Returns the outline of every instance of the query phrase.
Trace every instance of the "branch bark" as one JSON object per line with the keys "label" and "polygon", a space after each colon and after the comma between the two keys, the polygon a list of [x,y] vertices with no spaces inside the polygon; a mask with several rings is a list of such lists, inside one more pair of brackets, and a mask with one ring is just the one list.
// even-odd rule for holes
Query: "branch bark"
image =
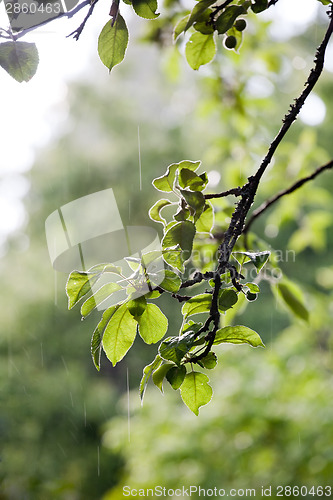
{"label": "branch bark", "polygon": [[322,166],[317,168],[312,174],[301,179],[294,183],[293,185],[286,189],[281,191],[261,204],[257,209],[253,211],[250,218],[244,228],[243,234],[245,234],[249,231],[250,227],[254,221],[272,205],[284,196],[289,194],[295,191],[301,187],[306,183],[314,179],[324,171],[333,168],[333,160]]}

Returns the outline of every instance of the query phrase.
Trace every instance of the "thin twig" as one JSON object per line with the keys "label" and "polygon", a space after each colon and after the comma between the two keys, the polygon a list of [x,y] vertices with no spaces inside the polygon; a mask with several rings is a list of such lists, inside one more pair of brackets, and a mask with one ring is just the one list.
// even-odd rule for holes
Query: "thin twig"
{"label": "thin twig", "polygon": [[78,28],[68,35],[67,34],[67,38],[71,36],[73,36],[74,39],[78,41],[79,37],[80,37],[85,26],[88,20],[92,14],[96,5],[98,1],[99,0],[94,0],[92,4],[91,4],[87,14],[86,15],[83,21]]}
{"label": "thin twig", "polygon": [[242,192],[242,188],[240,187],[236,187],[238,188],[233,188],[223,192],[214,194],[205,194],[205,199],[211,199],[225,197],[229,195],[241,196]]}
{"label": "thin twig", "polygon": [[25,29],[16,34],[13,34],[13,38],[16,40],[20,39],[28,33],[37,29],[57,19],[59,19],[65,17],[69,19],[71,18],[79,12],[83,8],[88,5],[90,5],[90,0],[84,0],[84,1],[75,7],[75,8],[68,12],[64,12],[60,14],[55,18],[51,18],[46,20],[42,22],[37,25]]}
{"label": "thin twig", "polygon": [[312,174],[303,178],[299,180],[287,189],[281,191],[277,194],[264,202],[255,210],[253,212],[244,229],[243,234],[247,233],[254,220],[267,210],[271,205],[278,201],[282,197],[291,193],[298,189],[306,183],[312,180],[324,171],[333,168],[333,160],[322,166],[317,168]]}

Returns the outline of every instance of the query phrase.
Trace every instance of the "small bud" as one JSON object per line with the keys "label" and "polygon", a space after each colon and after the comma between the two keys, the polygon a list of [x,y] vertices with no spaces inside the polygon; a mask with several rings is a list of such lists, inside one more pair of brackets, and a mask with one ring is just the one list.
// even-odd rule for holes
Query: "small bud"
{"label": "small bud", "polygon": [[235,22],[234,26],[236,30],[241,32],[242,31],[246,29],[247,23],[245,19],[239,19]]}
{"label": "small bud", "polygon": [[224,42],[226,48],[230,49],[234,49],[235,48],[237,44],[237,40],[235,36],[231,35],[226,38]]}

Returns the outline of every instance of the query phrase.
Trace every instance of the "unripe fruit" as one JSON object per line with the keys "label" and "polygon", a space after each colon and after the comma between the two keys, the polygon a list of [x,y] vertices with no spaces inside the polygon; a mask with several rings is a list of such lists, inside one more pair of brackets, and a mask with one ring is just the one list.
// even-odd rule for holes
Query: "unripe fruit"
{"label": "unripe fruit", "polygon": [[237,40],[235,36],[231,35],[226,38],[224,42],[226,48],[230,49],[234,49],[235,48],[237,44]]}
{"label": "unripe fruit", "polygon": [[242,31],[246,29],[247,24],[245,19],[239,19],[235,22],[234,26],[236,30],[241,32]]}

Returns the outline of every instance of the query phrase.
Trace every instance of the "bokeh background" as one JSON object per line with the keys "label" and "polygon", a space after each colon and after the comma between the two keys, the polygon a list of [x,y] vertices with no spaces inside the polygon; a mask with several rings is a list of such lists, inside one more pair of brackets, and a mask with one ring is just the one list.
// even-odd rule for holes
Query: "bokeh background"
{"label": "bokeh background", "polygon": [[[166,386],[164,396],[153,386],[149,386],[142,407],[137,393],[143,367],[151,361],[156,348],[138,340],[126,358],[114,368],[104,357],[98,374],[90,359],[90,337],[99,316],[80,321],[79,310],[68,311],[65,291],[66,275],[53,271],[47,250],[44,226],[47,216],[65,203],[109,187],[113,188],[124,225],[150,225],[147,212],[158,196],[150,183],[172,162],[201,159],[210,177],[210,191],[220,191],[237,185],[253,173],[279,127],[288,105],[301,91],[327,23],[324,8],[315,0],[281,0],[270,16],[252,19],[239,55],[221,52],[210,66],[193,73],[172,45],[164,42],[163,49],[147,42],[147,22],[136,19],[124,8],[132,35],[125,61],[109,75],[97,57],[96,39],[108,16],[109,3],[101,2],[78,43],[64,38],[79,21],[57,22],[29,36],[38,43],[41,59],[37,75],[29,84],[17,84],[1,70],[0,235],[1,304],[0,325],[0,500],[113,500],[123,498],[123,488],[188,487],[239,489],[267,487],[281,485],[314,487],[333,484],[332,370],[333,270],[333,178],[329,172],[274,206],[253,228],[270,247],[280,251],[278,265],[284,275],[298,283],[311,316],[308,323],[294,317],[262,281],[260,299],[239,311],[233,321],[258,330],[266,345],[266,350],[245,346],[219,347],[219,365],[210,376],[215,396],[196,418],[182,403],[178,393]],[[332,158],[333,89],[333,46],[331,42],[323,77],[293,130],[287,136],[261,186],[256,204]],[[179,319],[172,302],[163,296],[161,307],[169,319],[169,333],[178,332]],[[221,204],[215,230],[223,226],[229,207]],[[140,162],[143,182],[140,189]]]}

